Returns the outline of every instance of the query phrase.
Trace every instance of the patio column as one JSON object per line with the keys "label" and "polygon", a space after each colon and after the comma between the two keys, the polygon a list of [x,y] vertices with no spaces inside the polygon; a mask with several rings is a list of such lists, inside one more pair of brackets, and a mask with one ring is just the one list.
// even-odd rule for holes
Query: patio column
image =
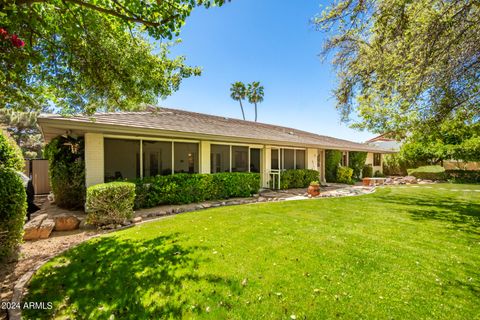
{"label": "patio column", "polygon": [[270,175],[271,165],[271,146],[266,146],[262,149],[261,164],[261,184],[262,188],[269,188]]}
{"label": "patio column", "polygon": [[317,149],[309,148],[307,150],[307,169],[314,170],[318,170],[317,158],[317,154],[318,150]]}
{"label": "patio column", "polygon": [[320,172],[321,182],[326,183],[325,174],[325,170],[326,152],[325,150],[321,150],[320,157],[321,155],[321,165]]}
{"label": "patio column", "polygon": [[200,154],[199,161],[200,159],[199,168],[199,173],[207,174],[211,173],[210,163],[211,145],[210,141],[201,141],[200,144],[200,151],[199,149]]}
{"label": "patio column", "polygon": [[104,182],[104,141],[103,134],[91,133],[85,133],[84,137],[85,141],[85,182],[87,187]]}

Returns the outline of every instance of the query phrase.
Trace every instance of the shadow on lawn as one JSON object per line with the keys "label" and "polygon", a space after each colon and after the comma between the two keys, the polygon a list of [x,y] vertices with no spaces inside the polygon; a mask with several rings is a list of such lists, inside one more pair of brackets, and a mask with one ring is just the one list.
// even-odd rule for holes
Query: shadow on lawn
{"label": "shadow on lawn", "polygon": [[[154,318],[180,318],[183,311],[192,306],[187,303],[187,296],[182,292],[186,281],[206,281],[228,286],[234,291],[238,291],[239,285],[235,282],[213,276],[198,276],[195,271],[199,263],[197,252],[201,247],[183,247],[176,242],[176,235],[158,237],[147,241],[121,240],[115,237],[104,237],[82,244],[56,259],[57,264],[53,267],[46,269],[31,281],[29,289],[30,293],[24,301],[53,301],[56,310],[66,307],[74,307],[74,318],[84,318],[107,319],[114,313],[116,319],[121,318],[149,319]],[[55,310],[41,311],[24,311],[25,318],[49,318],[54,317]]]}
{"label": "shadow on lawn", "polygon": [[472,202],[474,196],[472,193],[472,200],[460,199],[457,197],[445,197],[436,195],[435,192],[429,193],[422,192],[420,193],[412,193],[407,197],[404,195],[397,195],[390,193],[377,197],[382,202],[395,204],[400,206],[401,210],[405,210],[411,215],[413,220],[424,220],[429,219],[442,221],[450,224],[453,229],[475,234],[480,236],[480,204]]}

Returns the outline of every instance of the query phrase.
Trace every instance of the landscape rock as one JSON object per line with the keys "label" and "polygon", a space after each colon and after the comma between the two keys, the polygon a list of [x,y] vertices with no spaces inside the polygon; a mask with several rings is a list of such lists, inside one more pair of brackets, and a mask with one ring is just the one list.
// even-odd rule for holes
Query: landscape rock
{"label": "landscape rock", "polygon": [[416,184],[417,182],[417,181],[416,177],[412,176],[407,176],[403,178],[403,180],[405,183]]}
{"label": "landscape rock", "polygon": [[35,240],[40,239],[40,227],[44,220],[49,216],[45,213],[46,214],[39,214],[24,225],[24,240]]}
{"label": "landscape rock", "polygon": [[55,226],[55,221],[52,219],[47,218],[42,222],[38,229],[38,233],[39,239],[45,239],[49,237]]}
{"label": "landscape rock", "polygon": [[132,223],[138,223],[143,221],[143,219],[140,215],[139,217],[136,217],[132,219]]}
{"label": "landscape rock", "polygon": [[79,228],[80,221],[77,217],[70,215],[64,214],[63,214],[53,217],[55,225],[54,230],[57,231],[68,231],[75,230]]}
{"label": "landscape rock", "polygon": [[79,229],[86,230],[92,230],[96,228],[95,226],[87,223],[86,219],[83,220],[82,219],[79,225]]}

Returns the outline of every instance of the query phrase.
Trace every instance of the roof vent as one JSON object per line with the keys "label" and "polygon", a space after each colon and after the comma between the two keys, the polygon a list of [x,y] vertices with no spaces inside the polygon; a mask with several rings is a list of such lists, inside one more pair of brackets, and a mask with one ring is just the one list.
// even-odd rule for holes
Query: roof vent
{"label": "roof vent", "polygon": [[288,134],[293,135],[294,135],[294,132],[293,131],[289,131]]}

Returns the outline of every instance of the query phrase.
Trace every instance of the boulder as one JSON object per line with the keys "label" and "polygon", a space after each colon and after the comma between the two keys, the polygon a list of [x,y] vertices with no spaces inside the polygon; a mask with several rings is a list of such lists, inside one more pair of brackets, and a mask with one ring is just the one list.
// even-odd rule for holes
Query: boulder
{"label": "boulder", "polygon": [[49,219],[47,214],[40,214],[28,222],[24,227],[24,240],[32,240],[45,239],[49,237],[55,226],[55,223],[53,219]]}
{"label": "boulder", "polygon": [[63,214],[56,216],[53,218],[55,223],[55,227],[54,230],[57,231],[68,231],[75,230],[79,228],[80,220],[75,216],[66,214]]}
{"label": "boulder", "polygon": [[79,225],[79,229],[92,230],[96,229],[96,226],[93,225],[88,223],[85,218],[84,220],[83,218],[83,221],[82,219]]}
{"label": "boulder", "polygon": [[139,223],[143,221],[143,218],[140,216],[133,218],[132,221],[134,223]]}
{"label": "boulder", "polygon": [[46,214],[40,214],[36,216],[25,224],[24,227],[24,237],[23,235],[24,240],[35,240],[39,239],[39,228],[44,220],[49,216],[45,213]]}
{"label": "boulder", "polygon": [[407,176],[403,178],[403,180],[405,183],[416,184],[417,182],[417,181],[416,177],[412,176]]}
{"label": "boulder", "polygon": [[55,221],[52,219],[48,218],[43,221],[38,230],[39,236],[40,239],[44,239],[49,238],[49,237],[55,226]]}

